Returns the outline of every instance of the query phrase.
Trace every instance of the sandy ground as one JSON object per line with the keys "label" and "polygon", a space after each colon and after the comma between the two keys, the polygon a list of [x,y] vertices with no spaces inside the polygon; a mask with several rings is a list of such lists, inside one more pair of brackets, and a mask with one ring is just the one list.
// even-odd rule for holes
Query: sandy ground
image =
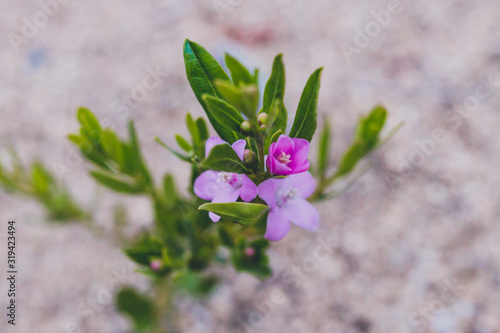
{"label": "sandy ground", "polygon": [[[249,66],[260,66],[263,79],[269,75],[273,56],[283,51],[287,72],[287,106],[293,112],[308,75],[317,67],[324,66],[319,111],[332,117],[336,158],[349,142],[357,116],[381,101],[390,111],[389,127],[402,120],[407,124],[398,136],[372,157],[373,167],[352,189],[334,201],[318,205],[323,223],[316,234],[295,228],[286,239],[274,245],[270,253],[275,276],[263,284],[248,275],[225,271],[225,283],[208,299],[200,303],[182,297],[178,300],[185,332],[274,332],[491,333],[500,332],[499,209],[500,190],[498,129],[500,125],[500,3],[496,1],[400,1],[399,7],[388,1],[284,1],[245,0],[197,1],[182,0],[126,1],[71,1],[46,9],[53,14],[48,19],[38,1],[0,1],[0,150],[3,157],[6,145],[13,142],[26,162],[38,155],[46,164],[68,166],[62,177],[78,200],[94,211],[97,221],[105,228],[111,228],[111,208],[117,201],[127,205],[133,231],[150,223],[151,213],[146,200],[133,200],[98,189],[86,175],[87,166],[72,157],[72,148],[64,136],[76,130],[75,109],[79,104],[89,107],[123,135],[127,117],[135,119],[146,157],[158,178],[168,169],[185,185],[188,171],[151,140],[158,135],[173,144],[173,133],[186,134],[183,121],[187,109],[200,116],[202,112],[189,87],[183,70],[182,44],[185,37],[201,43],[220,58],[227,49]],[[120,283],[131,283],[144,288],[146,280],[137,275],[116,244],[94,236],[80,225],[62,227],[47,223],[42,210],[31,201],[0,192],[0,221],[15,218],[18,222],[19,251],[18,326],[9,328],[2,313],[0,331],[49,333],[68,332],[128,332],[127,321],[115,313],[109,297]],[[141,85],[149,70],[160,70],[162,82],[133,107],[124,107],[124,96]],[[392,9],[383,26],[374,24],[374,12]],[[4,309],[6,280],[0,278],[0,305]],[[367,30],[371,36],[359,37],[357,29]],[[5,262],[3,253],[0,267],[4,272]],[[23,38],[13,42],[13,34]]]}

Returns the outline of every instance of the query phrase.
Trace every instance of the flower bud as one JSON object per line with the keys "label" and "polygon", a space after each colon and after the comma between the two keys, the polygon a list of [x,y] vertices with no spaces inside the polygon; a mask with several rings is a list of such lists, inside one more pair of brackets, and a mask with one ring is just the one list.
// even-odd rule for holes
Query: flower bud
{"label": "flower bud", "polygon": [[245,121],[241,123],[240,128],[243,133],[249,133],[251,130],[251,125],[249,121]]}
{"label": "flower bud", "polygon": [[163,264],[161,260],[159,259],[155,259],[151,261],[150,266],[153,271],[158,271],[162,268]]}
{"label": "flower bud", "polygon": [[248,163],[247,164],[252,162],[254,158],[255,154],[252,150],[248,149],[245,149],[244,152],[243,159],[244,163]]}
{"label": "flower bud", "polygon": [[247,247],[245,250],[245,255],[248,257],[252,257],[254,256],[256,252],[254,248],[252,247]]}
{"label": "flower bud", "polygon": [[267,130],[267,126],[263,124],[262,124],[259,129],[259,132],[265,132]]}
{"label": "flower bud", "polygon": [[264,112],[259,114],[257,120],[258,118],[259,123],[262,124],[267,125],[267,122],[269,117],[267,113]]}

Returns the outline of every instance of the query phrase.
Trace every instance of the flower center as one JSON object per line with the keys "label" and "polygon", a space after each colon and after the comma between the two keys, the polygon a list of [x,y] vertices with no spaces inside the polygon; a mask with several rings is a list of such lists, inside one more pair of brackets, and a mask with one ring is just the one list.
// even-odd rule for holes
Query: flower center
{"label": "flower center", "polygon": [[283,150],[280,155],[277,158],[277,160],[282,164],[288,165],[291,161],[291,156],[290,154],[286,154]]}
{"label": "flower center", "polygon": [[238,184],[238,178],[236,174],[234,173],[223,172],[219,172],[218,175],[217,183],[222,184],[220,183],[227,184],[228,184],[232,186],[237,186],[241,184]]}
{"label": "flower center", "polygon": [[285,205],[291,200],[295,199],[299,196],[299,192],[297,188],[288,188],[290,189],[279,191],[278,190],[277,197],[277,204],[280,208],[281,207]]}

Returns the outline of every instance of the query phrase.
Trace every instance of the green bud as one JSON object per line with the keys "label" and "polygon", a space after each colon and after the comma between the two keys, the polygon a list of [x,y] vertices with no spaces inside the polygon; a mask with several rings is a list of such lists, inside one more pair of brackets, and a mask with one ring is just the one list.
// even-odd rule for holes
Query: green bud
{"label": "green bud", "polygon": [[249,133],[251,130],[251,125],[249,121],[245,121],[241,123],[240,128],[243,133]]}
{"label": "green bud", "polygon": [[262,124],[259,129],[259,132],[265,132],[267,130],[267,126],[263,124]]}
{"label": "green bud", "polygon": [[257,120],[258,118],[259,123],[262,124],[267,125],[268,118],[269,118],[268,114],[263,112],[259,114]]}
{"label": "green bud", "polygon": [[244,152],[243,159],[244,163],[248,163],[247,164],[252,162],[254,158],[255,154],[252,150],[248,149],[245,149]]}

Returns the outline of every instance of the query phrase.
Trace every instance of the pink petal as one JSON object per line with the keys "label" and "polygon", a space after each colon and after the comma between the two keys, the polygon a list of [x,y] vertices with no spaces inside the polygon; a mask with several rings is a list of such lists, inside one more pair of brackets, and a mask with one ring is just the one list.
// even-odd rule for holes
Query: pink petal
{"label": "pink petal", "polygon": [[297,174],[300,173],[304,173],[304,172],[309,170],[310,166],[310,162],[307,160],[302,163],[303,164],[297,165],[295,165],[291,167],[293,169],[293,173]]}
{"label": "pink petal", "polygon": [[246,141],[245,139],[241,139],[236,141],[232,144],[233,151],[234,150],[240,158],[242,161],[243,159],[244,152],[246,145]]}
{"label": "pink petal", "polygon": [[276,207],[276,188],[277,180],[273,179],[268,179],[261,183],[258,187],[258,194],[261,199],[265,201],[268,206],[272,208]]}
{"label": "pink petal", "polygon": [[285,207],[281,209],[288,220],[289,220],[296,225],[303,228],[307,230],[314,231],[318,229],[319,223],[319,215],[317,211],[312,204],[307,201],[303,199],[298,198],[288,203]]}
{"label": "pink petal", "polygon": [[253,200],[257,195],[258,189],[256,185],[254,183],[249,177],[245,175],[241,175],[242,183],[242,185],[240,189],[240,198],[246,202],[249,202]]}
{"label": "pink petal", "polygon": [[309,143],[307,140],[298,138],[293,138],[295,139],[292,139],[295,145],[295,148],[292,155],[291,162],[289,166],[296,172],[297,172],[295,169],[300,167],[304,165],[307,160],[309,151]]}
{"label": "pink petal", "polygon": [[220,216],[215,214],[216,213],[210,212],[209,211],[209,216],[212,221],[214,222],[218,222],[221,218]]}
{"label": "pink petal", "polygon": [[286,236],[290,229],[290,223],[280,209],[275,208],[270,211],[268,215],[267,222],[267,226],[265,236],[265,238],[271,241],[277,241],[281,239]]}
{"label": "pink petal", "polygon": [[281,154],[282,151],[286,153],[286,154],[290,154],[294,151],[295,145],[294,141],[289,137],[286,135],[282,134],[278,139],[276,143],[277,143],[277,148],[275,152],[276,153]]}
{"label": "pink petal", "polygon": [[287,178],[282,180],[286,185],[295,188],[299,191],[299,196],[304,199],[308,197],[313,194],[316,188],[316,182],[313,176],[308,172],[304,172],[297,174],[291,175]]}
{"label": "pink petal", "polygon": [[212,137],[208,138],[205,144],[205,157],[209,157],[208,156],[210,152],[213,148],[214,146],[226,143],[228,143],[218,137]]}
{"label": "pink petal", "polygon": [[197,196],[202,199],[207,200],[212,200],[215,196],[219,189],[219,185],[217,182],[218,176],[218,172],[213,171],[209,170],[204,172],[195,180],[194,185],[194,191]]}

